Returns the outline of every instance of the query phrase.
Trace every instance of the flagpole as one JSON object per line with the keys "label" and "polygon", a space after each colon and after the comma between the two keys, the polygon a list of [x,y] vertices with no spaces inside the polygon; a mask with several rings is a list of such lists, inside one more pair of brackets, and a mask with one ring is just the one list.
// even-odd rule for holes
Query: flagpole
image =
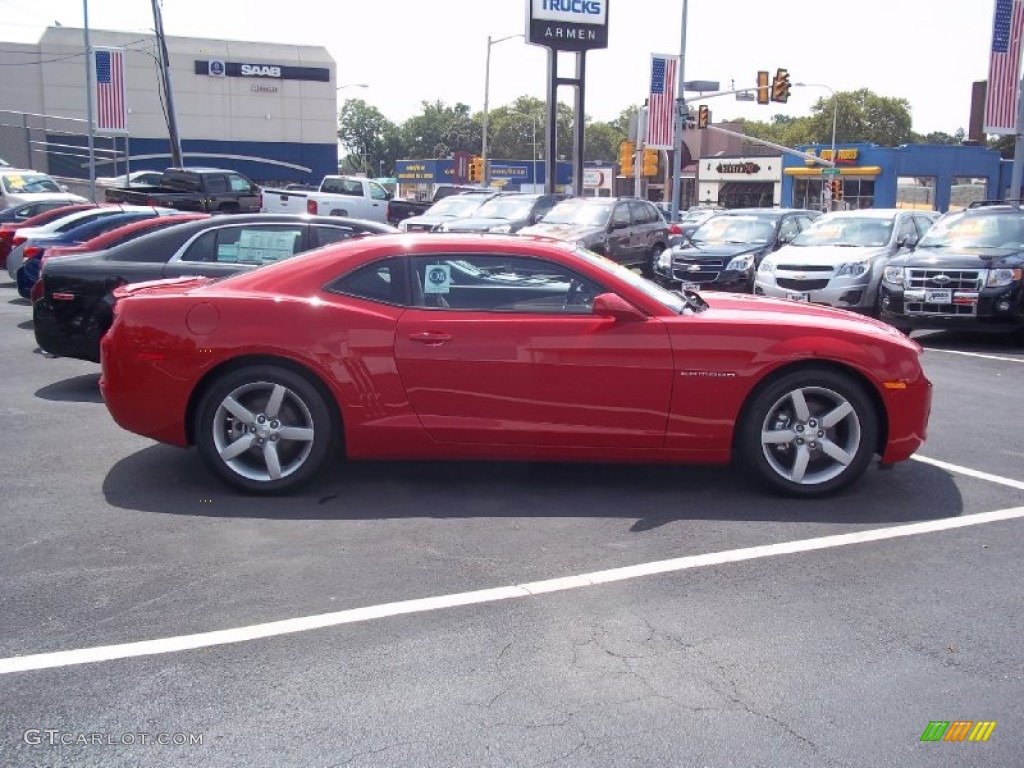
{"label": "flagpole", "polygon": [[88,12],[88,0],[83,0],[83,13],[84,43],[86,55],[86,76],[87,86],[86,90],[88,135],[89,187],[91,201],[96,201],[96,180],[94,133],[93,82],[92,71],[93,59],[89,35]]}
{"label": "flagpole", "polygon": [[677,78],[677,94],[673,124],[673,153],[672,190],[670,212],[671,221],[678,221],[681,203],[682,171],[682,152],[684,115],[686,108],[684,90],[684,68],[687,30],[687,19],[688,7],[687,0],[682,0],[682,13],[680,51]]}
{"label": "flagpole", "polygon": [[1015,130],[1015,145],[1011,176],[1010,199],[1014,201],[1015,207],[1021,208],[1021,193],[1022,175],[1024,175],[1024,78],[1021,78],[1018,88],[1018,106]]}

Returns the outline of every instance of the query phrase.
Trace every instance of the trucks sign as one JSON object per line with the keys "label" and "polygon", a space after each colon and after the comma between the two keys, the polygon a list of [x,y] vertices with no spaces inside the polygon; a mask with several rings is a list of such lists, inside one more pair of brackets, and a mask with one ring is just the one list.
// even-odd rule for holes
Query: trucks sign
{"label": "trucks sign", "polygon": [[555,50],[576,51],[604,48],[608,47],[608,5],[611,0],[527,0],[527,42]]}

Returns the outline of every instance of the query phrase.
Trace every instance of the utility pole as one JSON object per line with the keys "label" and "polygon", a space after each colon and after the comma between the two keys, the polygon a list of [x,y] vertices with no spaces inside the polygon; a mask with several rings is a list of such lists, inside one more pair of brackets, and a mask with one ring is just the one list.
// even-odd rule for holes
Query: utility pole
{"label": "utility pole", "polygon": [[[92,74],[93,62],[93,56],[90,43],[88,16],[88,0],[83,0],[83,14],[84,42],[86,55],[87,105],[88,140],[88,151],[90,200],[96,202],[96,195],[95,141],[93,93],[93,78]],[[31,162],[31,155],[28,160]]]}
{"label": "utility pole", "polygon": [[169,58],[164,33],[160,8],[160,0],[152,0],[156,34],[159,47],[162,81],[166,105],[172,167],[183,167],[184,164],[180,138],[177,125],[169,67]]}
{"label": "utility pole", "polygon": [[682,150],[686,105],[685,101],[684,82],[685,56],[687,28],[687,0],[683,0],[682,9],[680,51],[677,78],[677,94],[675,108],[673,138],[672,196],[670,208],[671,221],[678,221],[681,201],[682,173]]}

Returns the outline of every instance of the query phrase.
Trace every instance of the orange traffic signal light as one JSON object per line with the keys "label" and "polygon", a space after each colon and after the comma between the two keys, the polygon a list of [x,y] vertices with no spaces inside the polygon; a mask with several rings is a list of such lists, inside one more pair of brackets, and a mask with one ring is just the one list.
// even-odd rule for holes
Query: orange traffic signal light
{"label": "orange traffic signal light", "polygon": [[791,85],[788,70],[779,67],[772,83],[771,101],[785,103],[788,99]]}
{"label": "orange traffic signal light", "polygon": [[757,103],[766,105],[770,102],[769,71],[758,71],[757,76]]}
{"label": "orange traffic signal light", "polygon": [[648,177],[658,175],[658,163],[659,153],[657,149],[645,148],[643,152],[642,165],[642,175]]}
{"label": "orange traffic signal light", "polygon": [[842,182],[839,180],[832,180],[830,183],[831,198],[837,202],[843,199],[843,193]]}
{"label": "orange traffic signal light", "polygon": [[481,156],[473,156],[468,163],[468,181],[473,182],[479,182],[483,180],[483,161]]}
{"label": "orange traffic signal light", "polygon": [[705,105],[700,105],[698,109],[698,114],[697,127],[700,129],[706,129],[710,121],[710,113],[709,108]]}
{"label": "orange traffic signal light", "polygon": [[625,141],[620,144],[620,153],[619,162],[621,171],[621,175],[629,177],[634,175],[634,160],[635,144],[631,141]]}

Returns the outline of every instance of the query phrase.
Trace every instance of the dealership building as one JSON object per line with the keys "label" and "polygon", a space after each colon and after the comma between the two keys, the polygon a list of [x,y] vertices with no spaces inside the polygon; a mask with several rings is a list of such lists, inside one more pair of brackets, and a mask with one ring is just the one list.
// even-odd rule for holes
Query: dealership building
{"label": "dealership building", "polygon": [[[166,37],[173,99],[185,163],[192,166],[228,167],[259,181],[318,182],[324,175],[337,172],[337,91],[335,62],[324,47],[172,37]],[[48,27],[37,44],[0,44],[0,65],[4,65],[3,101],[0,105],[0,155],[10,163],[62,176],[88,178],[86,65],[83,30],[66,27]],[[162,169],[171,164],[169,133],[160,83],[156,39],[152,36],[90,29],[90,44],[95,48],[122,49],[127,134],[96,133],[97,176],[124,174],[126,153],[131,170]]]}

